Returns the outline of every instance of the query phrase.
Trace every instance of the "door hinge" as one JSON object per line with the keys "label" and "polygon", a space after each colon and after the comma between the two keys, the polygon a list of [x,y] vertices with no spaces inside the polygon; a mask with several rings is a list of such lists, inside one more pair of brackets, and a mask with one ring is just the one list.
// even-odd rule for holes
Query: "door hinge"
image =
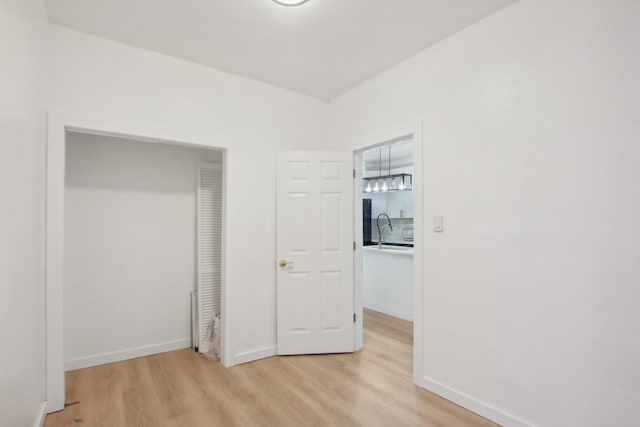
{"label": "door hinge", "polygon": [[354,312],[353,317],[353,322],[356,323],[356,315]]}
{"label": "door hinge", "polygon": [[353,169],[353,177],[355,180],[356,176],[356,171],[357,170]]}
{"label": "door hinge", "polygon": [[353,241],[353,249],[355,252],[356,248],[356,241]]}

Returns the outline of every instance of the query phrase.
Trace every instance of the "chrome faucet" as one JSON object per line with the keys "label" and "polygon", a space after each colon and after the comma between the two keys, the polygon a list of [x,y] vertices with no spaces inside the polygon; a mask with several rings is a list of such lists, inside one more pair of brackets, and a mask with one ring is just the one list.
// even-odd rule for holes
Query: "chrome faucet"
{"label": "chrome faucet", "polygon": [[[383,232],[385,227],[388,227],[390,231],[394,231],[393,230],[392,224],[389,217],[386,213],[382,213],[377,216],[376,222],[378,233],[378,248],[380,249],[382,245],[383,239]],[[383,226],[381,231],[379,220],[381,216],[387,217],[386,218],[388,222],[388,224]]]}

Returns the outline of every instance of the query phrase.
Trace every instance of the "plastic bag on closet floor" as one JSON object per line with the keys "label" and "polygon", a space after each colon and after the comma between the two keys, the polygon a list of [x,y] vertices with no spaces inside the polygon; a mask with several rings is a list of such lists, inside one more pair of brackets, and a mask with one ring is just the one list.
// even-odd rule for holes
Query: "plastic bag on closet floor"
{"label": "plastic bag on closet floor", "polygon": [[207,349],[202,353],[206,356],[213,359],[219,360],[220,344],[220,316],[216,315],[213,320],[209,325],[207,335]]}

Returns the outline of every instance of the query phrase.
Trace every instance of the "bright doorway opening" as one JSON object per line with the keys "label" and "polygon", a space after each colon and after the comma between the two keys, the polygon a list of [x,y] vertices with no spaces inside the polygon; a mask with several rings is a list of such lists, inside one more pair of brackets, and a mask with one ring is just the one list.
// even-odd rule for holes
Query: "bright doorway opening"
{"label": "bright doorway opening", "polygon": [[420,183],[422,178],[422,127],[414,126],[399,131],[388,133],[386,138],[374,139],[354,153],[354,195],[355,253],[354,257],[355,275],[355,313],[362,321],[356,320],[356,332],[355,349],[374,348],[380,363],[397,374],[418,383],[422,370],[422,260],[421,256],[422,232],[422,196]]}
{"label": "bright doorway opening", "polygon": [[[362,151],[362,175],[360,186],[362,209],[362,290],[364,346],[379,346],[393,363],[388,365],[404,377],[411,378],[413,358],[413,271],[414,255],[413,142],[411,138],[398,141],[391,141],[383,145],[368,148]],[[387,341],[386,347],[382,341]]]}

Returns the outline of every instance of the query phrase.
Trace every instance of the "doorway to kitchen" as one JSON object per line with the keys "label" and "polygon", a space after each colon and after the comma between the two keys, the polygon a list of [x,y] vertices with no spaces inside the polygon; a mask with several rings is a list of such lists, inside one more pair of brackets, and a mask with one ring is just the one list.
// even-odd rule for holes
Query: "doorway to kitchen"
{"label": "doorway to kitchen", "polygon": [[422,354],[416,334],[419,329],[421,314],[419,304],[421,293],[421,268],[414,260],[417,251],[415,245],[420,242],[419,236],[421,212],[420,197],[415,197],[419,182],[420,171],[416,169],[415,154],[421,152],[421,141],[416,144],[415,134],[406,134],[365,147],[355,152],[354,160],[355,178],[354,191],[356,238],[356,314],[362,316],[361,331],[356,331],[356,336],[363,340],[356,343],[356,349],[364,347],[378,349],[379,351],[365,353],[371,357],[379,358],[378,362],[403,378],[416,378],[422,358]]}
{"label": "doorway to kitchen", "polygon": [[362,187],[363,219],[363,286],[364,293],[363,304],[365,308],[379,312],[408,321],[413,321],[413,297],[412,293],[413,271],[414,214],[413,189],[413,144],[411,139],[388,144],[363,152],[362,166],[363,170]]}

